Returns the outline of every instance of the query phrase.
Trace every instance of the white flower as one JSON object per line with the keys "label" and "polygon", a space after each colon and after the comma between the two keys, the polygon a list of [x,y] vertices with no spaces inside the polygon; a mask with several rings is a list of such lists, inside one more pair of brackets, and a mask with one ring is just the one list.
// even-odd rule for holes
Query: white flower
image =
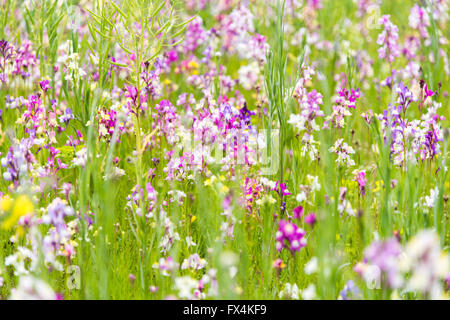
{"label": "white flower", "polygon": [[238,73],[239,77],[239,82],[243,87],[243,88],[247,90],[251,90],[256,83],[257,83],[259,75],[259,67],[257,62],[255,61],[254,61],[248,65],[243,66],[239,69]]}
{"label": "white flower", "polygon": [[439,190],[437,186],[436,188],[430,190],[430,194],[429,196],[425,196],[424,201],[425,206],[426,206],[431,209],[432,208],[433,208],[437,200],[439,194]]}
{"label": "white flower", "polygon": [[304,270],[307,275],[309,275],[316,272],[318,268],[318,261],[317,257],[312,257],[310,261],[305,265]]}
{"label": "white flower", "polygon": [[192,246],[192,247],[196,246],[196,245],[195,241],[194,243],[191,236],[187,236],[186,239],[186,241],[188,248]]}
{"label": "white flower", "polygon": [[445,279],[450,269],[450,261],[449,257],[445,252],[441,251],[440,245],[440,241],[434,230],[424,230],[411,239],[406,246],[405,255],[399,262],[399,266],[402,271],[412,274],[406,284],[406,289],[410,291],[417,291],[429,295],[431,299],[439,299],[442,295],[441,280]]}
{"label": "white flower", "polygon": [[87,161],[87,148],[83,148],[75,153],[76,157],[73,159],[73,163],[75,166],[79,166],[84,167]]}
{"label": "white flower", "polygon": [[220,256],[220,260],[221,264],[225,267],[230,267],[236,265],[238,261],[238,257],[234,252],[230,251],[224,251]]}
{"label": "white flower", "polygon": [[302,298],[305,300],[312,300],[316,298],[316,289],[314,284],[310,284],[307,288],[302,291]]}
{"label": "white flower", "polygon": [[280,291],[279,296],[280,299],[293,299],[298,300],[300,292],[298,286],[294,283],[292,286],[290,283],[286,283],[285,286],[284,290]]}
{"label": "white flower", "polygon": [[297,194],[296,198],[297,202],[301,202],[306,201],[307,198],[305,193],[303,190],[301,193]]}
{"label": "white flower", "polygon": [[233,278],[234,278],[238,271],[237,267],[233,266],[231,266],[229,270],[230,274],[230,277]]}
{"label": "white flower", "polygon": [[194,279],[188,276],[182,276],[184,277],[179,277],[175,279],[175,286],[178,291],[178,296],[181,298],[189,299],[193,297],[193,290],[198,287],[198,282]]}
{"label": "white flower", "polygon": [[197,270],[205,268],[205,267],[207,264],[206,260],[201,258],[200,257],[197,253],[193,254],[188,258],[186,260],[185,258],[181,266],[181,269],[186,269]]}
{"label": "white flower", "polygon": [[307,178],[310,184],[312,189],[311,190],[312,192],[319,191],[320,191],[321,187],[320,183],[318,181],[318,176],[307,175]]}
{"label": "white flower", "polygon": [[122,169],[117,167],[113,167],[110,172],[102,177],[106,180],[113,180],[119,178],[124,175],[125,175],[125,171]]}
{"label": "white flower", "polygon": [[11,294],[9,298],[11,300],[56,300],[56,295],[53,290],[48,284],[41,280],[31,276],[20,276],[18,287],[12,290]]}

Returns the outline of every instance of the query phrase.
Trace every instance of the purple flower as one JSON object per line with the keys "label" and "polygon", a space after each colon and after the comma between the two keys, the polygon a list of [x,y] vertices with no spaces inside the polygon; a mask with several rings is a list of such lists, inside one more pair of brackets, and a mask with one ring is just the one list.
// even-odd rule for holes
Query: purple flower
{"label": "purple flower", "polygon": [[427,29],[430,25],[429,16],[425,9],[426,8],[421,7],[417,4],[415,4],[411,9],[409,17],[409,26],[414,29],[416,29],[419,31],[421,38],[426,39],[430,38],[429,37]]}
{"label": "purple flower", "polygon": [[396,91],[398,95],[397,103],[401,106],[403,112],[405,112],[408,107],[415,99],[413,93],[409,90],[407,86],[402,83],[404,82],[400,82],[397,87]]}
{"label": "purple flower", "polygon": [[32,139],[22,139],[19,144],[12,146],[5,157],[1,159],[1,166],[8,168],[3,174],[3,178],[7,181],[13,182],[15,186],[19,185],[21,179],[27,174],[29,165],[35,162],[35,158],[33,154],[30,150],[33,145]]}
{"label": "purple flower", "polygon": [[4,59],[5,61],[12,56],[13,48],[6,40],[2,39],[1,41],[0,39],[0,54]]}
{"label": "purple flower", "polygon": [[399,272],[397,263],[397,259],[401,252],[401,247],[399,243],[396,238],[391,238],[384,241],[378,241],[374,242],[364,251],[364,255],[367,262],[379,268],[379,270],[385,274],[388,285],[392,288],[396,288],[400,285],[401,277]]}
{"label": "purple flower", "polygon": [[62,236],[71,236],[66,233],[67,227],[65,221],[65,217],[74,215],[74,210],[69,206],[64,203],[64,201],[59,198],[55,198],[49,205],[47,208],[47,214],[43,218],[43,223],[53,225],[58,233]]}
{"label": "purple flower", "polygon": [[6,66],[9,61],[13,56],[14,51],[14,47],[8,43],[8,41],[2,39],[1,41],[0,39],[0,82],[6,82],[7,80]]}
{"label": "purple flower", "polygon": [[341,290],[339,295],[342,300],[360,299],[362,297],[361,295],[361,291],[357,285],[352,281],[354,280],[348,280],[346,284],[342,290]]}
{"label": "purple flower", "polygon": [[67,125],[69,121],[70,120],[74,119],[74,116],[71,109],[68,107],[67,107],[64,112],[64,115],[60,116],[59,120],[63,122]]}

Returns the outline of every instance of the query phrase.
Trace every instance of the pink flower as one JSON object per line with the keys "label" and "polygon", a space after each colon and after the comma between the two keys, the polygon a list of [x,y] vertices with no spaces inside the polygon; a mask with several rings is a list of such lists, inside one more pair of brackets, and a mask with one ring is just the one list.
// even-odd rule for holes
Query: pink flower
{"label": "pink flower", "polygon": [[400,54],[400,50],[398,44],[398,38],[399,40],[398,31],[398,27],[390,21],[390,15],[383,15],[379,20],[379,24],[383,25],[384,29],[377,39],[377,43],[381,46],[378,51],[380,59],[386,59],[391,64]]}

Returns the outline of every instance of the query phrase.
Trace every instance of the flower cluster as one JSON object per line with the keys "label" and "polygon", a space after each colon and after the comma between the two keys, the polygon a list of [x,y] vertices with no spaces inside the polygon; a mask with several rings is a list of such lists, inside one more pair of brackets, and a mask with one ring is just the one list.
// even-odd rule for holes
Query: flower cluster
{"label": "flower cluster", "polygon": [[303,157],[307,153],[312,161],[318,158],[317,142],[314,139],[313,132],[320,130],[320,126],[316,122],[316,118],[325,116],[319,105],[323,104],[322,95],[315,90],[308,92],[307,87],[307,83],[311,81],[311,77],[315,72],[313,68],[304,65],[301,70],[301,76],[295,86],[293,95],[300,107],[300,114],[291,114],[290,118],[288,122],[296,127],[296,128],[300,133],[304,132],[301,141],[301,153]]}
{"label": "flower cluster", "polygon": [[306,233],[303,229],[299,228],[295,223],[283,220],[280,220],[278,230],[276,234],[276,248],[279,252],[284,248],[289,250],[293,253],[298,252],[301,248],[306,246],[307,242],[305,237]]}
{"label": "flower cluster", "polygon": [[381,46],[378,50],[378,57],[381,59],[386,59],[390,63],[394,62],[396,57],[399,57],[400,51],[398,44],[399,35],[398,34],[398,27],[390,21],[390,15],[385,15],[380,18],[378,23],[384,27],[382,33],[378,36],[377,43]]}
{"label": "flower cluster", "polygon": [[338,159],[334,160],[338,163],[339,166],[350,167],[355,165],[355,161],[351,158],[351,155],[355,153],[354,149],[341,139],[338,139],[333,146],[329,148],[329,151],[336,154]]}

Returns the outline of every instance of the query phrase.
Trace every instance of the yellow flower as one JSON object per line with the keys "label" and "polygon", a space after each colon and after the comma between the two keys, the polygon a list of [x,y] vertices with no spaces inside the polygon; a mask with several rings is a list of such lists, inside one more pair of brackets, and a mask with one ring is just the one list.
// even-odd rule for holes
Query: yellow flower
{"label": "yellow flower", "polygon": [[[20,195],[14,202],[12,205],[12,211],[8,217],[5,220],[1,226],[5,229],[11,229],[17,222],[21,217],[30,214],[32,214],[34,210],[34,206],[31,200],[25,195]],[[9,211],[11,207],[12,200],[8,200],[4,197],[1,201],[0,207],[5,211]],[[5,207],[8,210],[4,210]]]}
{"label": "yellow flower", "polygon": [[13,215],[20,217],[27,214],[34,212],[34,208],[33,204],[29,198],[25,195],[20,195],[16,200],[14,204],[13,213]]}
{"label": "yellow flower", "polygon": [[207,179],[204,183],[205,186],[211,186],[213,182],[214,183],[217,179],[217,177],[215,176],[210,177],[212,178]]}
{"label": "yellow flower", "polygon": [[192,60],[188,63],[188,67],[191,68],[198,68],[199,66],[199,65],[196,61]]}
{"label": "yellow flower", "polygon": [[16,238],[22,238],[25,234],[25,230],[23,226],[19,226],[16,230]]}
{"label": "yellow flower", "polygon": [[383,186],[383,182],[382,180],[378,180],[377,182],[376,180],[376,187],[373,191],[373,192],[377,192],[380,191],[382,186]]}
{"label": "yellow flower", "polygon": [[199,65],[195,60],[194,62],[193,60],[188,63],[188,68],[190,69],[190,73],[193,75],[195,75],[199,74],[198,67],[199,69]]}
{"label": "yellow flower", "polygon": [[9,211],[10,207],[11,209],[12,201],[9,195],[6,195],[0,199],[0,210],[3,212]]}

